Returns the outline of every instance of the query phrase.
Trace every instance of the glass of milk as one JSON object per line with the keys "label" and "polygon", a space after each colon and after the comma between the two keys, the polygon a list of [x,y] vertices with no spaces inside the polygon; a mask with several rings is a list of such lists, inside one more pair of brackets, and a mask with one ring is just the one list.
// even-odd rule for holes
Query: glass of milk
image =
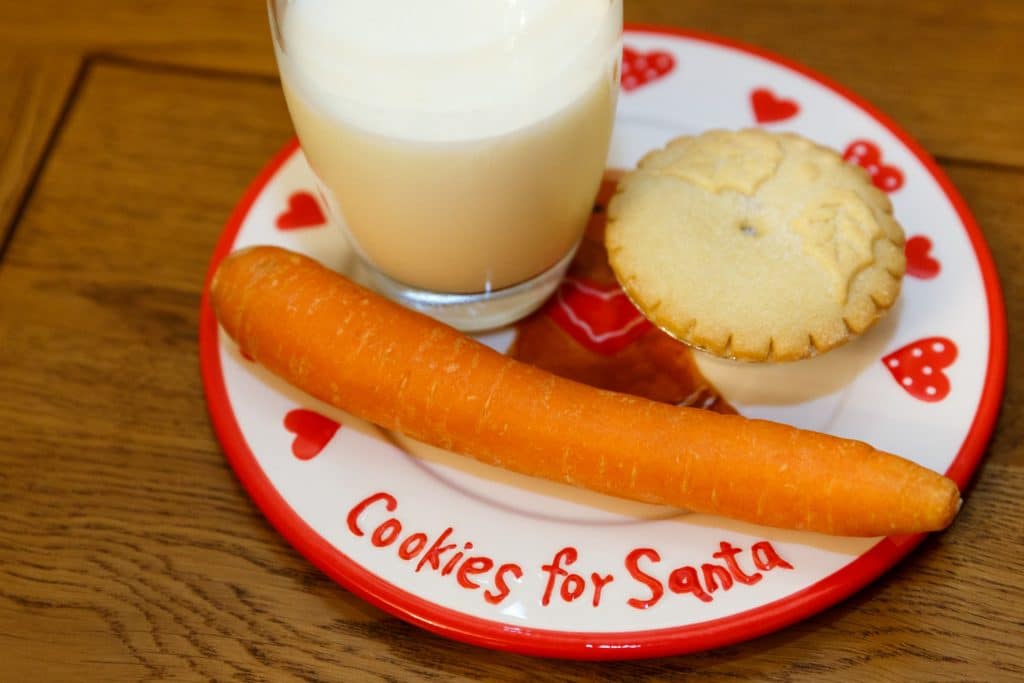
{"label": "glass of milk", "polygon": [[582,236],[605,165],[616,106],[622,25],[622,0],[269,0],[272,31],[285,97],[303,150],[317,178],[333,219],[340,225],[360,258],[366,279],[383,294],[465,331],[487,330],[516,320],[538,307],[555,290]]}

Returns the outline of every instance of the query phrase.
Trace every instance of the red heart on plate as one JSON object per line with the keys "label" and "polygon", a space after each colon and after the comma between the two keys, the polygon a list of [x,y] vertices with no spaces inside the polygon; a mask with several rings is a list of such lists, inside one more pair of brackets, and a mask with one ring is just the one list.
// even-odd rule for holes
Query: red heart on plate
{"label": "red heart on plate", "polygon": [[870,141],[864,140],[856,140],[848,145],[843,156],[844,160],[860,166],[866,170],[871,178],[874,185],[880,189],[890,193],[902,188],[904,181],[903,173],[897,167],[883,164],[881,151],[877,145]]}
{"label": "red heart on plate", "polygon": [[672,71],[676,64],[675,58],[672,54],[662,51],[654,51],[643,53],[624,45],[623,52],[620,83],[623,90],[629,92],[663,77]]}
{"label": "red heart on plate", "polygon": [[905,246],[906,262],[906,271],[908,275],[922,279],[930,279],[935,277],[941,272],[941,263],[930,254],[933,245],[930,239],[922,235],[918,235],[908,239]]}
{"label": "red heart on plate", "polygon": [[613,355],[624,349],[640,336],[652,327],[651,323],[639,312],[617,284],[605,285],[581,279],[568,278],[562,284],[548,308],[548,315],[567,333],[584,347],[603,355]]}
{"label": "red heart on plate", "polygon": [[768,123],[782,121],[797,115],[800,110],[799,105],[793,100],[779,98],[770,89],[760,88],[753,91],[750,98],[756,121],[760,123]]}
{"label": "red heart on plate", "polygon": [[292,410],[285,415],[284,422],[285,428],[296,435],[292,445],[292,451],[295,457],[301,460],[309,460],[317,456],[324,448],[341,426],[338,422],[313,411],[301,408]]}
{"label": "red heart on plate", "polygon": [[308,192],[300,191],[289,196],[288,208],[276,218],[276,227],[283,230],[289,230],[319,226],[326,223],[325,217],[314,196]]}
{"label": "red heart on plate", "polygon": [[943,400],[949,393],[950,386],[949,378],[941,371],[953,364],[958,354],[957,346],[949,339],[942,337],[930,337],[916,341],[893,352],[883,358],[882,362],[899,384],[912,396],[922,401],[935,402]]}

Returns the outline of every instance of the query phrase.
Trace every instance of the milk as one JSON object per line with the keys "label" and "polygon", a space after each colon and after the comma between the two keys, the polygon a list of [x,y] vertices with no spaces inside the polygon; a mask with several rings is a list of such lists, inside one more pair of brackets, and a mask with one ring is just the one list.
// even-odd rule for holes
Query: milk
{"label": "milk", "polygon": [[276,41],[285,97],[304,151],[358,252],[370,264],[401,284],[435,292],[468,293],[496,290],[528,280],[559,262],[578,243],[603,171],[616,102],[622,0],[292,0],[278,19]]}

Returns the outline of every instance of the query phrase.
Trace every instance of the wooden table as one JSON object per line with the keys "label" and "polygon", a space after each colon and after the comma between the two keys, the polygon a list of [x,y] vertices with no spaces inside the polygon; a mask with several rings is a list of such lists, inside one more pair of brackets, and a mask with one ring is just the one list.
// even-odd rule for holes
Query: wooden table
{"label": "wooden table", "polygon": [[[712,652],[629,664],[546,661],[488,651],[431,636],[369,606],[322,576],[267,524],[229,470],[206,413],[197,360],[198,301],[208,260],[222,225],[245,186],[291,133],[273,64],[263,3],[255,0],[36,0],[0,2],[0,522],[0,680],[289,679],[395,680],[436,678],[542,680],[665,679],[688,673],[767,680],[848,679],[1011,680],[1024,678],[1024,364],[1011,352],[1005,403],[991,445],[954,527],[929,539],[883,578],[840,605],[776,634]],[[936,157],[972,206],[995,255],[1007,299],[1011,345],[1024,337],[1024,85],[1024,4],[1018,0],[941,0],[892,3],[884,0],[626,0],[627,19],[715,32],[783,54],[843,82],[895,118]]]}

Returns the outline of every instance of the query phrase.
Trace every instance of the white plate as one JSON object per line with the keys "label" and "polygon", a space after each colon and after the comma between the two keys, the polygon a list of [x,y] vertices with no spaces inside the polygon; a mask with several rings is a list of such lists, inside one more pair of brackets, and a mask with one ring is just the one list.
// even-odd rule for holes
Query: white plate
{"label": "white plate", "polygon": [[[458,640],[535,655],[606,659],[664,655],[720,646],[769,632],[826,608],[871,581],[913,548],[922,537],[878,539],[835,538],[773,529],[627,502],[502,472],[437,450],[403,442],[290,388],[243,358],[217,326],[205,296],[201,324],[202,372],[213,422],[234,470],[269,520],[307,558],[355,594],[413,623]],[[757,125],[799,132],[861,161],[890,195],[909,238],[910,268],[899,307],[865,338],[820,358],[796,364],[759,367],[700,359],[701,369],[742,413],[864,440],[951,476],[963,488],[980,460],[1001,400],[1006,358],[1005,318],[995,271],[980,232],[958,194],[932,160],[898,128],[856,97],[793,63],[721,39],[653,28],[627,30],[624,79],[609,166],[630,168],[644,152],[682,133]],[[351,255],[338,230],[326,225],[313,191],[314,178],[294,141],[257,177],[224,230],[210,270],[231,250],[254,244],[274,244],[304,252],[340,270],[349,267]],[[498,333],[483,340],[502,350],[512,333]]]}

